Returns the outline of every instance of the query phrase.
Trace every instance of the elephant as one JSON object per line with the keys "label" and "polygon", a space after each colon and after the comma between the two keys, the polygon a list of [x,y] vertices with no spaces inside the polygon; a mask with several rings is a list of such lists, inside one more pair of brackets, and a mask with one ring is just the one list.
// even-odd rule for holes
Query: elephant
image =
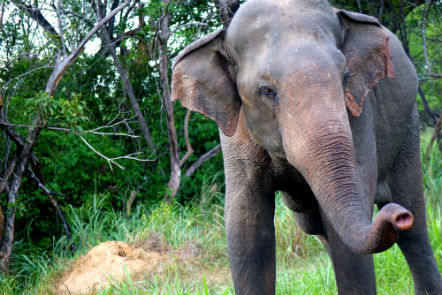
{"label": "elephant", "polygon": [[[274,213],[275,209],[275,192],[281,191],[285,204],[292,210],[298,226],[308,234],[317,235],[325,247],[332,261],[339,294],[377,294],[372,254],[388,249],[396,242],[406,259],[412,274],[416,294],[442,294],[442,281],[428,237],[420,155],[419,122],[416,101],[418,82],[415,69],[396,36],[371,16],[334,8],[325,0],[249,0],[238,9],[227,28],[215,31],[186,47],[175,59],[172,76],[172,100],[179,100],[184,107],[203,114],[215,121],[220,129],[226,183],[225,202],[225,221],[229,261],[236,294],[274,294],[276,273]],[[380,210],[372,220],[375,203]]]}

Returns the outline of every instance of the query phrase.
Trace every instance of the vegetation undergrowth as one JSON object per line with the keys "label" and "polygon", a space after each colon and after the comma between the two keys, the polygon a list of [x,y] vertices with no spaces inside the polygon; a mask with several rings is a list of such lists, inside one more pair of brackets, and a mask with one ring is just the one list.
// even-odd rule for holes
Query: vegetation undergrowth
{"label": "vegetation undergrowth", "polygon": [[[124,281],[111,281],[110,285],[96,292],[99,294],[234,294],[229,270],[225,237],[222,187],[206,180],[198,199],[187,205],[161,203],[148,207],[138,204],[128,216],[124,212],[112,210],[105,206],[108,195],[93,195],[88,202],[77,208],[71,207],[67,215],[72,231],[72,238],[76,248],[75,253],[69,252],[69,244],[65,236],[52,242],[53,247],[52,251],[40,252],[22,240],[15,242],[10,275],[0,277],[0,294],[47,294],[54,293],[54,287],[75,260],[100,243],[109,240],[126,241],[137,247],[152,251],[160,251],[172,257],[172,262],[167,264],[160,272],[134,276],[128,275]],[[332,265],[318,238],[303,233],[297,226],[290,212],[277,193],[275,222],[277,245],[277,294],[337,294]],[[442,157],[438,148],[434,146],[429,159],[423,165],[425,190],[427,203],[428,229],[433,249],[440,269],[442,269],[442,210],[441,206],[442,180]],[[404,258],[398,247],[394,246],[388,251],[374,255],[378,294],[410,294],[414,292],[412,279]],[[429,136],[423,136],[422,145],[424,151],[428,143]]]}

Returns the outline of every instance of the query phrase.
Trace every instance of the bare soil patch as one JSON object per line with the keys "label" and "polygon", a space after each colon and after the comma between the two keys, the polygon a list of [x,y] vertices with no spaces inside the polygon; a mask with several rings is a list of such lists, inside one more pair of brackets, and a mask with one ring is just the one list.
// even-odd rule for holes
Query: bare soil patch
{"label": "bare soil patch", "polygon": [[73,266],[63,277],[56,288],[56,294],[89,294],[110,284],[109,279],[116,281],[122,280],[128,275],[132,277],[142,272],[160,272],[169,259],[168,255],[155,251],[147,251],[133,246],[126,242],[112,241],[107,241],[93,248],[85,255],[76,261]]}

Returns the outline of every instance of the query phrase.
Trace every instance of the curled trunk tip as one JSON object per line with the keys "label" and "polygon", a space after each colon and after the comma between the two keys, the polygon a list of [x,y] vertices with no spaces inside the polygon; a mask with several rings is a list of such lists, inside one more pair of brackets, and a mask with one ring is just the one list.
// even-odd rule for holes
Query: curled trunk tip
{"label": "curled trunk tip", "polygon": [[413,215],[405,208],[395,203],[391,203],[384,206],[377,215],[372,226],[366,246],[361,249],[357,249],[357,252],[361,252],[365,254],[375,253],[384,251],[391,247],[396,241],[400,232],[410,229],[413,225],[414,219]]}

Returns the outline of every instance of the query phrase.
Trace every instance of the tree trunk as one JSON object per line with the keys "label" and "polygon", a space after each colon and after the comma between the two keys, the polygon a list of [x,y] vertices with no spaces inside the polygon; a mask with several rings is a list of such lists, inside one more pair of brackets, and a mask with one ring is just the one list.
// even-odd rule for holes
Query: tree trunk
{"label": "tree trunk", "polygon": [[162,102],[166,112],[166,119],[169,143],[170,161],[170,178],[168,184],[168,190],[164,196],[164,201],[170,202],[176,195],[178,191],[181,179],[181,171],[179,155],[179,148],[174,116],[174,107],[171,98],[168,74],[169,70],[168,57],[168,51],[167,42],[170,35],[169,26],[171,18],[171,14],[167,10],[171,0],[161,0],[165,5],[161,19],[158,37],[160,58],[159,67],[159,72],[162,91]]}
{"label": "tree trunk", "polygon": [[29,133],[24,146],[18,157],[14,172],[14,176],[10,187],[7,193],[8,201],[8,205],[6,211],[6,220],[2,238],[0,244],[0,271],[7,273],[9,268],[9,263],[14,237],[16,208],[19,190],[21,185],[24,172],[27,166],[29,157],[41,130],[41,126],[44,121],[43,117],[39,112],[33,122],[34,128]]}
{"label": "tree trunk", "polygon": [[424,159],[425,159],[426,162],[428,158],[432,147],[434,143],[434,142],[438,136],[441,131],[442,127],[442,112],[441,112],[439,120],[437,123],[434,131],[430,142],[427,148]]}

